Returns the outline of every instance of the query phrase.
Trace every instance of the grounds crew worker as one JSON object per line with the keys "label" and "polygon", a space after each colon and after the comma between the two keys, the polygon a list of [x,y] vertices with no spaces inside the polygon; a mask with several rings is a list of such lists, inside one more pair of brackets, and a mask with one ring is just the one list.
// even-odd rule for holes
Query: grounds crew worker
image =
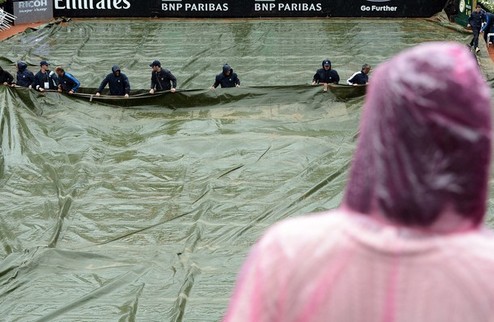
{"label": "grounds crew worker", "polygon": [[157,59],[149,65],[152,69],[151,82],[151,88],[149,92],[151,95],[158,91],[170,90],[173,94],[176,90],[177,80],[173,74],[169,70],[161,68],[161,64]]}
{"label": "grounds crew worker", "polygon": [[233,70],[228,64],[224,64],[226,65],[223,65],[223,69],[222,73],[221,73],[216,76],[214,84],[212,85],[211,89],[215,89],[219,84],[222,88],[235,87],[240,87],[240,81],[238,78],[237,74],[233,72]]}
{"label": "grounds crew worker", "polygon": [[96,96],[100,96],[101,93],[108,83],[109,87],[110,95],[115,95],[129,97],[130,91],[130,83],[127,76],[121,72],[119,66],[115,65],[112,68],[112,73],[108,74],[104,80],[101,83],[97,91]]}

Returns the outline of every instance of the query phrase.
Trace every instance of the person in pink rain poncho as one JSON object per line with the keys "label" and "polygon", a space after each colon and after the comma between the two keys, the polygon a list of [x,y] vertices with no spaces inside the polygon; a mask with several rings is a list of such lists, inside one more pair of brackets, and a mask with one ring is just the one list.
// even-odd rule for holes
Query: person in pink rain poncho
{"label": "person in pink rain poncho", "polygon": [[224,322],[320,322],[473,322],[494,321],[494,235],[483,226],[486,203],[491,147],[490,91],[471,53],[461,44],[446,42],[434,42],[420,45],[402,52],[376,69],[364,103],[359,138],[342,204],[338,209],[283,221],[268,230],[252,249],[240,273]]}

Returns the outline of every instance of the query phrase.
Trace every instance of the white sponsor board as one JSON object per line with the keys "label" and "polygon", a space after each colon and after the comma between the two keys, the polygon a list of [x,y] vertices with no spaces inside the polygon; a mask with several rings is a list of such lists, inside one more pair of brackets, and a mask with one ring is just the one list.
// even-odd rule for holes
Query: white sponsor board
{"label": "white sponsor board", "polygon": [[13,7],[14,15],[17,17],[15,21],[16,25],[25,23],[40,22],[45,22],[50,21],[53,17],[53,0],[28,0],[26,1],[13,1]]}

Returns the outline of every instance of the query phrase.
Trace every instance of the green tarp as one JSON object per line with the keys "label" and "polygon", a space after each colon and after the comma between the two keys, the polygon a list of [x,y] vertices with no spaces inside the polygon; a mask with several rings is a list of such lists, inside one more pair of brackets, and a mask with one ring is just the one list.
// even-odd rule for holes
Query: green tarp
{"label": "green tarp", "polygon": [[[339,19],[264,20],[102,20],[74,21],[24,33],[0,43],[0,65],[13,72],[13,61],[26,60],[34,72],[42,58],[63,66],[80,80],[84,88],[96,88],[114,64],[119,64],[135,89],[149,89],[150,63],[157,58],[177,76],[179,92],[131,105],[64,95],[0,87],[0,321],[218,321],[225,311],[237,272],[248,250],[265,229],[280,219],[335,207],[340,203],[358,130],[358,121],[364,99],[363,92],[342,97],[308,85],[323,59],[330,57],[343,82],[365,62],[374,66],[399,51],[423,41],[440,40],[469,41],[469,36],[429,20]],[[242,89],[207,90],[224,63],[229,62],[242,80]]]}

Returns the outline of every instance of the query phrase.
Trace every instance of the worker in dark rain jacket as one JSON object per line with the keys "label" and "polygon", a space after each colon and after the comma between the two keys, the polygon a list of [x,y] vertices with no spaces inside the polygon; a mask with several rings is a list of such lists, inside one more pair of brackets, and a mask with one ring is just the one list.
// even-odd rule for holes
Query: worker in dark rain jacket
{"label": "worker in dark rain jacket", "polygon": [[485,25],[484,23],[480,31],[482,34],[483,32],[483,37],[486,43],[492,43],[494,39],[494,36],[489,37],[492,39],[487,39],[487,35],[490,33],[493,33],[494,29],[494,14],[492,13],[486,12],[485,15]]}
{"label": "worker in dark rain jacket", "polygon": [[3,69],[0,65],[0,85],[12,85],[14,79],[12,75],[8,72],[3,70]]}
{"label": "worker in dark rain jacket", "polygon": [[214,89],[219,85],[223,88],[236,87],[240,87],[240,81],[238,78],[237,74],[233,72],[233,70],[228,64],[224,64],[226,65],[223,65],[223,69],[222,73],[218,74],[215,79],[215,81],[211,88]]}
{"label": "worker in dark rain jacket", "polygon": [[34,74],[30,71],[27,68],[27,64],[23,61],[21,61],[17,63],[17,81],[16,83],[18,86],[32,88],[34,81]]}
{"label": "worker in dark rain jacket", "polygon": [[151,95],[158,91],[170,90],[173,94],[176,90],[177,80],[173,74],[169,70],[161,68],[161,64],[157,59],[149,65],[152,69],[151,84],[151,88],[149,92]]}
{"label": "worker in dark rain jacket", "polygon": [[347,84],[356,86],[357,85],[366,85],[368,82],[368,75],[372,67],[368,64],[363,64],[362,67],[361,71],[357,72],[356,72],[347,80]]}
{"label": "worker in dark rain jacket", "polygon": [[130,83],[127,76],[121,72],[120,67],[115,64],[112,68],[112,73],[108,74],[104,80],[101,83],[97,91],[96,96],[100,96],[101,93],[108,83],[109,87],[110,95],[115,95],[129,97],[130,91]]}
{"label": "worker in dark rain jacket", "polygon": [[475,9],[471,14],[468,19],[468,23],[467,27],[471,27],[473,33],[473,37],[469,45],[470,49],[472,46],[477,54],[480,50],[478,46],[478,43],[480,31],[482,26],[482,22],[485,21],[485,14],[481,8],[481,7],[478,3]]}
{"label": "worker in dark rain jacket", "polygon": [[322,66],[323,68],[317,70],[313,78],[312,85],[321,84],[337,84],[340,80],[340,78],[337,72],[337,71],[332,69],[330,60],[328,59],[327,59],[322,62]]}
{"label": "worker in dark rain jacket", "polygon": [[76,93],[80,86],[80,82],[72,75],[69,73],[65,72],[63,68],[59,66],[57,67],[56,67],[55,71],[58,76],[58,91],[61,92],[66,92],[70,94]]}
{"label": "worker in dark rain jacket", "polygon": [[35,89],[42,92],[45,90],[57,90],[58,86],[58,78],[55,72],[48,70],[49,63],[44,60],[40,62],[40,70],[35,76],[34,84],[33,85]]}

